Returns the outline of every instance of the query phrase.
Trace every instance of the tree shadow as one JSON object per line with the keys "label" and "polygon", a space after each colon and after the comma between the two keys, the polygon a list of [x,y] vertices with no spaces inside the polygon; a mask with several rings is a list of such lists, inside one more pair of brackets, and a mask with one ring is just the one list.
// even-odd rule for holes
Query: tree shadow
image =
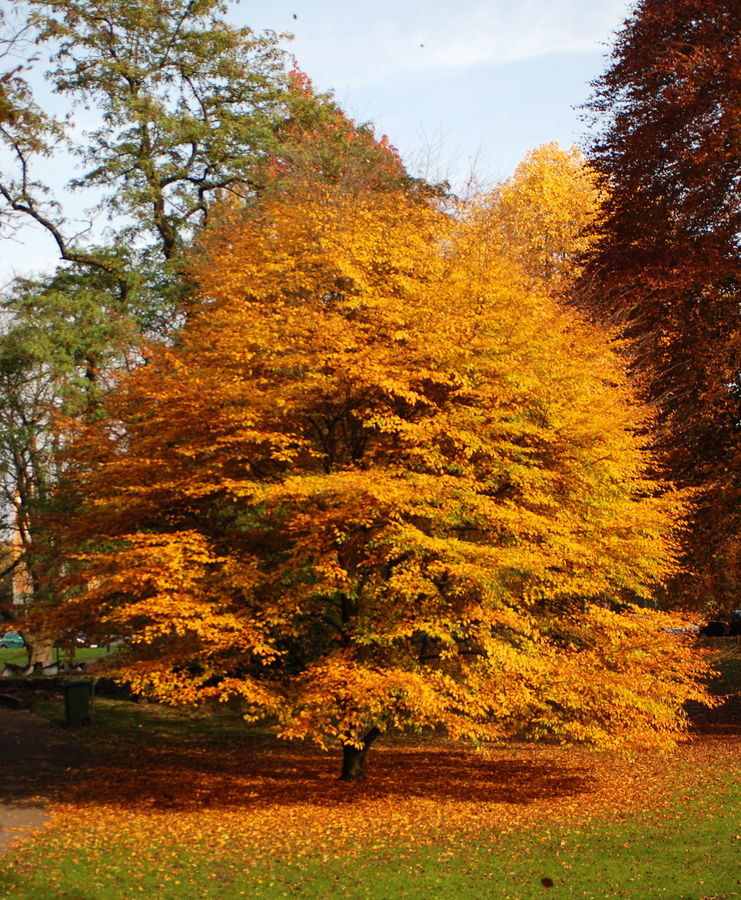
{"label": "tree shadow", "polygon": [[91,758],[91,754],[75,737],[73,733],[63,730],[36,716],[27,710],[11,710],[0,708],[0,801],[17,806],[42,806],[44,800],[58,797],[83,773]]}
{"label": "tree shadow", "polygon": [[[523,805],[588,795],[598,786],[589,764],[576,765],[573,757],[560,760],[535,748],[522,759],[505,750],[487,755],[434,739],[427,741],[385,737],[369,751],[367,781],[347,784],[338,780],[341,762],[339,750],[325,754],[309,743],[284,743],[265,733],[245,729],[241,738],[225,731],[223,738],[185,727],[173,730],[167,722],[159,732],[154,724],[109,743],[103,733],[93,756],[81,746],[75,734],[55,727],[25,711],[0,711],[0,799],[15,805],[40,805],[41,801],[65,799],[72,787],[75,802],[79,807],[104,805],[126,809],[187,811],[212,810],[256,810],[301,804],[319,809],[348,806],[361,800],[458,802]],[[739,735],[741,731],[741,697],[736,696],[717,709],[693,709],[694,729],[705,734]]]}
{"label": "tree shadow", "polygon": [[252,810],[280,806],[306,805],[322,808],[350,805],[359,801],[387,800],[403,802],[416,798],[442,803],[449,802],[522,804],[583,794],[592,791],[596,781],[586,770],[539,760],[490,759],[473,751],[436,747],[427,749],[421,745],[374,747],[368,758],[368,780],[356,783],[339,782],[340,753],[327,755],[311,747],[286,745],[274,740],[246,740],[242,746],[177,748],[153,745],[140,755],[117,756],[114,769],[105,764],[92,768],[75,791],[77,804],[179,811],[215,810]]}
{"label": "tree shadow", "polygon": [[692,729],[695,733],[703,735],[719,735],[736,736],[741,735],[741,692],[726,695],[719,706],[711,708],[692,702],[687,704],[687,711],[692,723]]}

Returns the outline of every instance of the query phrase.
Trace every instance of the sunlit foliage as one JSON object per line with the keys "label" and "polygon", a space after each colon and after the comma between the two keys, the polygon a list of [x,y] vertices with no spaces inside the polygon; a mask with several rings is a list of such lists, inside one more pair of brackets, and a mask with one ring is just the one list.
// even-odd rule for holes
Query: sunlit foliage
{"label": "sunlit foliage", "polygon": [[507,252],[541,290],[558,291],[566,289],[579,273],[580,258],[593,244],[604,194],[597,184],[597,175],[577,149],[562,150],[556,142],[543,145],[529,152],[518,166],[513,177],[503,182],[484,199],[483,205],[489,228],[493,233],[502,252]]}
{"label": "sunlit foliage", "polygon": [[137,689],[174,703],[240,697],[249,716],[275,715],[282,736],[343,744],[349,778],[362,774],[363,751],[389,727],[441,727],[454,738],[493,739],[516,732],[608,745],[668,746],[682,729],[684,699],[703,696],[692,680],[705,666],[661,616],[631,604],[673,571],[679,503],[647,478],[649,460],[635,435],[643,420],[632,403],[620,364],[604,338],[528,284],[478,215],[457,222],[403,193],[356,190],[352,195],[326,182],[300,182],[249,210],[226,208],[191,263],[201,293],[175,346],[159,348],[106,399],[107,419],[79,431],[72,470],[81,508],[58,528],[78,567],[69,574],[67,616],[123,636],[130,647],[121,675]]}

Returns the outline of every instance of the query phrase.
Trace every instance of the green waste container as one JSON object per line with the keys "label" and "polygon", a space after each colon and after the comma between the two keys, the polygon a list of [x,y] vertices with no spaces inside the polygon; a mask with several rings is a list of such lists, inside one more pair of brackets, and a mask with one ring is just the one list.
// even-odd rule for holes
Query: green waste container
{"label": "green waste container", "polygon": [[92,702],[93,684],[92,680],[86,679],[67,679],[63,682],[65,705],[65,724],[69,727],[76,727],[90,723]]}

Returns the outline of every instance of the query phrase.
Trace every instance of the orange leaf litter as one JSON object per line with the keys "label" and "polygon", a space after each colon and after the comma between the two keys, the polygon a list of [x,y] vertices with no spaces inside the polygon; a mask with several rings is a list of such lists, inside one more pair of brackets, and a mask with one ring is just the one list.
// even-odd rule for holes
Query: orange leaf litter
{"label": "orange leaf litter", "polygon": [[583,823],[592,818],[619,819],[632,813],[665,808],[677,789],[692,792],[710,769],[741,770],[738,735],[702,736],[683,744],[671,757],[645,755],[632,758],[556,746],[514,745],[478,752],[437,740],[413,742],[408,739],[387,739],[369,758],[369,780],[351,785],[337,781],[338,758],[306,746],[277,744],[271,739],[251,737],[216,750],[205,746],[133,748],[116,746],[89,772],[68,801],[54,806],[52,824],[57,840],[66,846],[79,845],[82,822],[90,849],[111,839],[192,844],[216,853],[236,848],[245,860],[279,856],[295,858],[314,853],[351,853],[353,847],[396,845],[410,849],[441,839],[464,839],[481,832],[499,834],[534,826]]}

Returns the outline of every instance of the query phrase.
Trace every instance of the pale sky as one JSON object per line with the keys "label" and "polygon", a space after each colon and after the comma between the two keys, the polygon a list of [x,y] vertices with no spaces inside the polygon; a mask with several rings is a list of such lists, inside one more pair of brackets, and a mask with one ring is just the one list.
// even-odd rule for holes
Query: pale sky
{"label": "pale sky", "polygon": [[294,32],[294,40],[288,45],[301,67],[320,89],[332,88],[345,109],[358,120],[375,122],[412,166],[429,156],[455,184],[467,175],[474,164],[481,179],[508,177],[527,150],[553,139],[567,146],[580,141],[584,127],[575,108],[589,97],[589,82],[603,71],[613,37],[634,5],[628,0],[420,0],[380,0],[350,4],[335,0],[245,0],[235,8],[234,20],[252,27]]}
{"label": "pale sky", "polygon": [[[603,72],[613,38],[634,5],[632,0],[413,0],[356,0],[355,4],[332,0],[244,0],[231,9],[230,18],[237,24],[295,34],[286,46],[319,90],[332,89],[341,105],[358,121],[370,121],[396,145],[411,170],[435,180],[447,179],[459,190],[472,171],[480,183],[489,184],[509,176],[527,151],[547,141],[556,140],[566,147],[582,141],[585,127],[576,108],[590,96],[589,82]],[[51,239],[29,228],[14,241],[0,242],[0,286],[14,273],[29,274],[53,267],[56,259]],[[56,172],[54,181],[61,186],[64,173]]]}

